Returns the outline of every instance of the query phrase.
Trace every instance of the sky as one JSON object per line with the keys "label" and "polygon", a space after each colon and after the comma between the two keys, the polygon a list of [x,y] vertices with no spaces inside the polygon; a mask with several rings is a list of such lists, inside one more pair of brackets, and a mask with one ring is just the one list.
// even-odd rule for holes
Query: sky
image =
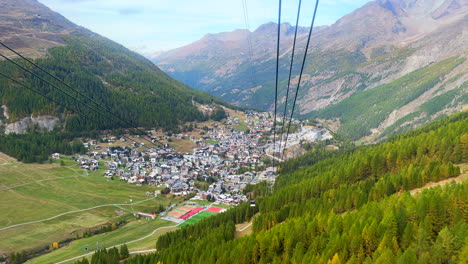
{"label": "sky", "polygon": [[[111,39],[133,50],[145,55],[172,49],[183,46],[202,38],[205,34],[231,31],[246,28],[243,9],[243,0],[38,0],[55,11],[60,13],[73,22]],[[323,0],[319,2],[315,26],[330,25],[344,15],[349,13],[365,4],[368,0]],[[278,22],[278,1],[270,0],[245,0],[247,9],[248,21],[248,28],[252,31],[262,24],[269,22]],[[282,22],[295,23],[299,0],[282,0]],[[313,0],[302,0],[301,18],[299,25],[309,27],[315,3]]]}

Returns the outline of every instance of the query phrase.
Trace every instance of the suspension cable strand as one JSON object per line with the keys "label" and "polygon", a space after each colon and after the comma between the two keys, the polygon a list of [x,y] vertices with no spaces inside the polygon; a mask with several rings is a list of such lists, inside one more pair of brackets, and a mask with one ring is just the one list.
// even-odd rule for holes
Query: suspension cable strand
{"label": "suspension cable strand", "polygon": [[[104,114],[88,104],[85,103],[57,86],[53,84],[29,70],[9,58],[1,53],[0,52],[0,56],[7,60],[11,63],[15,65],[25,71],[44,82],[45,83],[58,90],[72,99],[79,102],[79,103],[88,108],[100,114]],[[143,137],[143,139],[147,141],[156,146],[158,146],[153,142]],[[144,135],[146,135],[147,134],[139,129],[136,130],[138,131]],[[156,140],[159,144],[164,145],[163,143]],[[74,90],[73,87],[72,90]]]}
{"label": "suspension cable strand", "polygon": [[[310,29],[309,28],[309,33],[307,42],[302,63],[298,82],[293,104],[289,119],[287,132],[285,140],[285,146],[286,146],[288,138],[290,132],[291,124],[297,100],[297,98],[300,87],[301,80],[306,60],[311,37],[316,16],[319,0],[316,0],[313,16]],[[282,153],[282,157],[284,157],[285,153],[285,148],[284,148]]]}
{"label": "suspension cable strand", "polygon": [[89,100],[95,104],[109,111],[111,110],[107,108],[106,107],[99,104],[85,94],[75,89],[68,84],[63,81],[46,70],[40,66],[16,51],[2,42],[0,40],[0,45],[1,45],[15,54],[43,72],[54,79],[77,93],[82,96]]}
{"label": "suspension cable strand", "polygon": [[0,72],[0,76],[1,76],[17,84],[22,86],[35,93],[45,98],[54,103],[62,106],[68,110],[75,112],[75,111],[70,109],[67,107],[62,105],[57,101],[52,98],[47,96],[32,88],[23,83],[16,80],[7,75]]}
{"label": "suspension cable strand", "polygon": [[[88,115],[80,110],[78,106],[76,106],[77,108],[78,109],[74,110],[67,106],[59,102],[48,96],[43,94],[27,85],[8,76],[7,75],[0,72],[0,76],[1,76],[25,88],[41,96],[58,105],[63,107],[71,112],[79,112],[86,117],[90,117]],[[132,139],[124,135],[121,136],[129,140],[133,140]]]}
{"label": "suspension cable strand", "polygon": [[[299,21],[301,8],[301,4],[302,0],[299,0],[296,22],[295,34],[294,35],[292,52],[290,65],[289,74],[286,93],[286,97],[284,105],[284,110],[282,124],[281,132],[280,147],[280,151],[281,149],[283,139],[283,135],[286,125],[287,106],[288,102],[290,86],[291,79],[294,60],[296,42],[298,29],[299,25]],[[284,148],[286,147],[285,145]]]}
{"label": "suspension cable strand", "polygon": [[275,163],[276,143],[276,126],[277,106],[278,86],[279,65],[279,53],[280,39],[281,19],[281,0],[279,0],[278,19],[277,39],[276,60],[276,70],[275,91],[275,95],[274,110],[273,131],[273,167],[275,167]]}
{"label": "suspension cable strand", "polygon": [[253,87],[254,88],[256,87],[257,83],[255,74],[255,70],[253,66],[253,53],[252,42],[250,34],[250,26],[248,12],[247,0],[242,0],[243,14],[245,26],[246,30],[247,30],[246,35],[248,53],[248,57],[250,66],[248,71],[249,71]]}
{"label": "suspension cable strand", "polygon": [[[85,94],[72,87],[49,72],[30,60],[2,42],[0,42],[0,46],[1,45],[11,51],[18,56],[25,60],[29,63],[48,75],[49,76],[61,83],[85,98],[89,100],[93,103],[99,107],[103,109],[111,115],[122,122],[130,128],[135,126],[129,122],[125,120],[124,120],[117,115],[113,113],[110,109],[98,103],[89,97]],[[140,129],[136,128],[136,130],[144,135],[146,134],[145,132]],[[156,140],[159,144],[164,144],[157,140]]]}

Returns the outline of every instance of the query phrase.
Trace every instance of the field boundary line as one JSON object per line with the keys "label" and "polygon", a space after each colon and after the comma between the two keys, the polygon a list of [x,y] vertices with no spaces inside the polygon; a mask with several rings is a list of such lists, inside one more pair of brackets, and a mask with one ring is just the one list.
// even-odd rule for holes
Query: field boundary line
{"label": "field boundary line", "polygon": [[239,230],[239,232],[241,232],[245,230],[252,225],[253,222],[250,222],[248,225]]}

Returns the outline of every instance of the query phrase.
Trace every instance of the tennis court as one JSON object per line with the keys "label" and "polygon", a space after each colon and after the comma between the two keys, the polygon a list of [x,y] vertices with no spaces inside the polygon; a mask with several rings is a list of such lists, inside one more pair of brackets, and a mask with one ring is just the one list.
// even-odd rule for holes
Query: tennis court
{"label": "tennis court", "polygon": [[176,210],[172,211],[170,214],[169,212],[169,216],[173,217],[178,218],[187,213],[182,211]]}
{"label": "tennis court", "polygon": [[218,213],[222,211],[223,210],[225,209],[221,208],[215,207],[211,207],[207,209],[206,212]]}

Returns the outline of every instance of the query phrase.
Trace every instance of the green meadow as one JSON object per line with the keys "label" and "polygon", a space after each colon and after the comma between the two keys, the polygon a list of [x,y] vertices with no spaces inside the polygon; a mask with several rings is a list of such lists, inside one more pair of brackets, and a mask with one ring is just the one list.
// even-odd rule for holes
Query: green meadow
{"label": "green meadow", "polygon": [[[126,243],[130,251],[152,249],[154,249],[156,244],[156,239],[162,234],[177,229],[177,227],[162,229],[150,236],[156,229],[163,227],[167,227],[175,225],[174,223],[162,220],[161,219],[153,220],[140,219],[140,220],[132,222],[114,231],[74,241],[68,246],[53,251],[49,253],[30,260],[26,263],[34,264],[35,263],[54,263],[93,252],[97,249],[100,249],[114,246]],[[148,236],[147,238],[140,240],[142,238]],[[138,239],[140,241],[131,242]]]}
{"label": "green meadow", "polygon": [[[45,247],[54,242],[59,242],[68,238],[72,238],[86,230],[106,223],[117,222],[124,218],[130,221],[136,219],[128,212],[137,211],[152,212],[162,204],[166,206],[174,200],[163,197],[149,199],[145,192],[153,192],[157,188],[149,186],[138,186],[125,183],[118,180],[109,180],[103,177],[103,170],[87,174],[82,170],[74,165],[72,161],[66,159],[64,167],[57,164],[27,164],[19,163],[7,156],[0,153],[0,221],[0,253]],[[86,209],[104,205],[109,205],[90,210],[68,214],[43,222],[18,226],[10,229],[2,230],[1,229],[14,225],[46,219],[68,212]],[[124,204],[118,207],[112,206],[112,204]],[[129,205],[143,200],[147,200],[141,203]]]}

